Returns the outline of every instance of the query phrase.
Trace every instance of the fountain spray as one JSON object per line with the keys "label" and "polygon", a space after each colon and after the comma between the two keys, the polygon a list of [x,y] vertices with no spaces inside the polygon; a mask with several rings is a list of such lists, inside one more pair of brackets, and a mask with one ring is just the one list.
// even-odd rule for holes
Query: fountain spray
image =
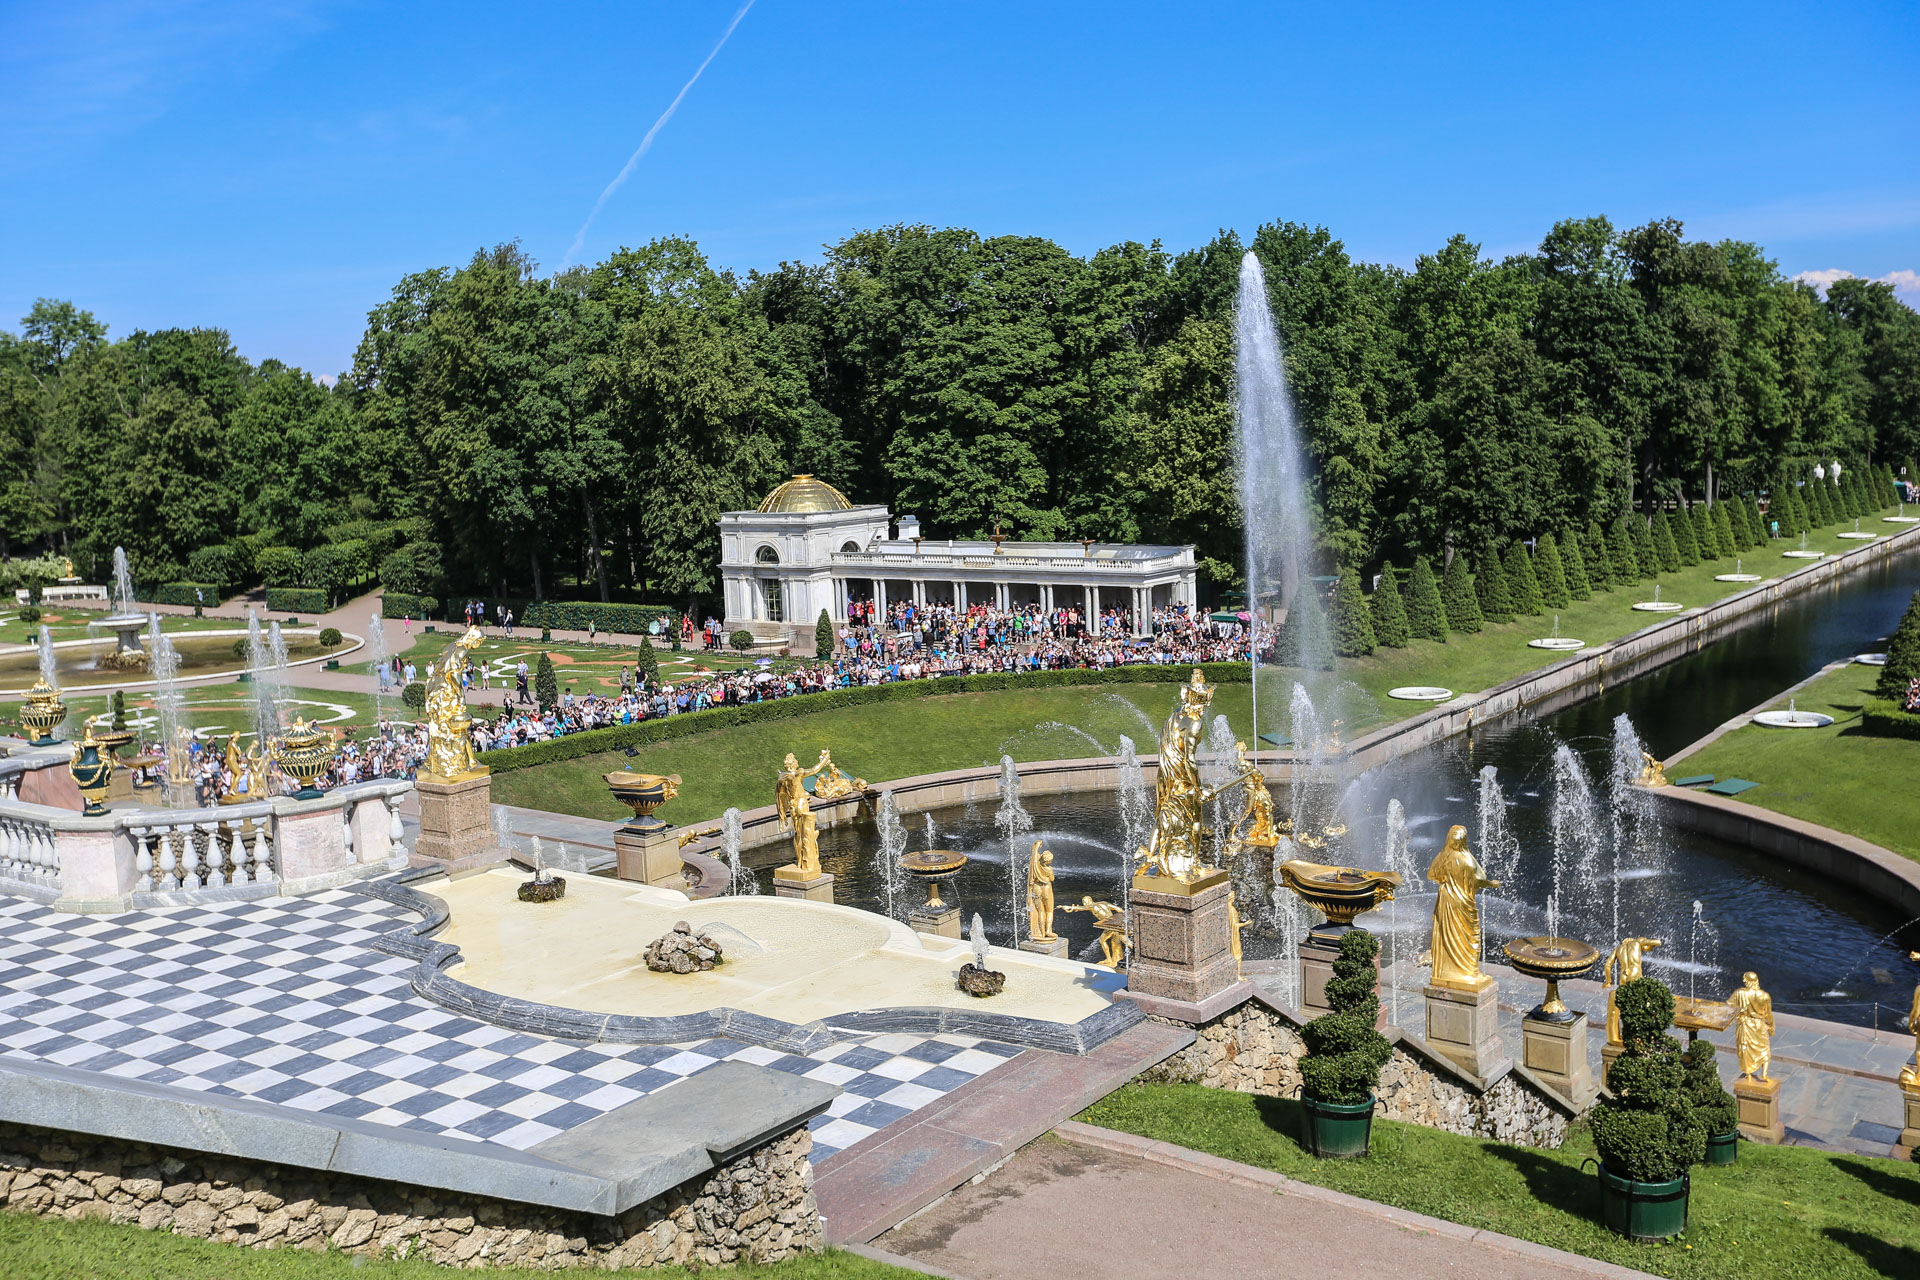
{"label": "fountain spray", "polygon": [[905,889],[905,873],[898,863],[906,848],[907,836],[898,812],[894,793],[889,791],[882,794],[876,810],[876,826],[879,843],[877,869],[883,890],[886,914],[890,918],[897,918],[897,899]]}
{"label": "fountain spray", "polygon": [[993,819],[1007,847],[1010,902],[1010,947],[1018,947],[1020,927],[1024,914],[1024,901],[1026,860],[1018,855],[1017,845],[1021,836],[1033,829],[1033,821],[1021,805],[1019,776],[1014,762],[1010,756],[1002,755],[999,785],[1000,804]]}
{"label": "fountain spray", "polygon": [[751,870],[743,867],[741,860],[741,846],[743,835],[742,813],[737,807],[730,807],[721,816],[722,847],[729,872],[728,894],[736,896],[750,896],[758,893],[758,885]]}

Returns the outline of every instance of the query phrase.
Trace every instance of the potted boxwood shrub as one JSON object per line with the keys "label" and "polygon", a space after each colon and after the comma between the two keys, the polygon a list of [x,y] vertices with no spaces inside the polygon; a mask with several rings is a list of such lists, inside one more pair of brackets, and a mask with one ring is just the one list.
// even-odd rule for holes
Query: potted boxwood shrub
{"label": "potted boxwood shrub", "polygon": [[1694,1039],[1682,1055],[1685,1071],[1683,1089],[1705,1136],[1705,1165],[1728,1165],[1736,1162],[1738,1149],[1737,1104],[1720,1079],[1715,1062],[1716,1050],[1713,1044],[1703,1039]]}
{"label": "potted boxwood shrub", "polygon": [[1375,1090],[1380,1072],[1392,1054],[1389,1042],[1375,1028],[1379,1010],[1376,961],[1380,944],[1369,931],[1356,928],[1343,933],[1325,992],[1330,1011],[1308,1022],[1301,1031],[1308,1050],[1301,1060],[1305,1146],[1318,1157],[1358,1156],[1368,1154]]}
{"label": "potted boxwood shrub", "polygon": [[1704,1157],[1705,1132],[1684,1087],[1685,1071],[1679,1043],[1667,1034],[1676,1008],[1670,990],[1658,981],[1644,978],[1621,983],[1615,996],[1624,1050],[1607,1072],[1607,1084],[1614,1097],[1594,1107],[1590,1124],[1600,1160],[1603,1218],[1608,1228],[1637,1240],[1663,1239],[1684,1231],[1687,1219],[1690,1167]]}

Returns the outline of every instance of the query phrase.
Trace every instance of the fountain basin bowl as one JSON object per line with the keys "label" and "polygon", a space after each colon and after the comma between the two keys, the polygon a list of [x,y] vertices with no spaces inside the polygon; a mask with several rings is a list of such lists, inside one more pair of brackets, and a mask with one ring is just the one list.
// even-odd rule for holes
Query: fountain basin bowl
{"label": "fountain basin bowl", "polygon": [[1785,558],[1812,559],[1819,559],[1824,558],[1824,553],[1808,550],[1790,550],[1782,553]]}
{"label": "fountain basin bowl", "polygon": [[1538,979],[1556,980],[1577,977],[1589,971],[1600,957],[1599,949],[1583,941],[1559,937],[1534,936],[1512,940],[1504,945],[1503,951],[1513,968],[1524,975]]}
{"label": "fountain basin bowl", "polygon": [[1888,656],[1885,652],[1860,653],[1853,658],[1853,662],[1859,664],[1880,667],[1886,665]]}
{"label": "fountain basin bowl", "polygon": [[1920,517],[1900,516],[1894,516],[1892,517],[1882,517],[1883,522],[1905,525],[1920,523]]}
{"label": "fountain basin bowl", "polygon": [[1293,858],[1277,868],[1284,886],[1328,917],[1326,922],[1313,928],[1314,933],[1337,934],[1352,928],[1355,917],[1393,899],[1395,891],[1403,881],[1400,873],[1330,866]]}
{"label": "fountain basin bowl", "polygon": [[1761,575],[1744,573],[1733,573],[1731,574],[1723,574],[1714,576],[1716,581],[1733,582],[1754,582],[1760,580]]}
{"label": "fountain basin bowl", "polygon": [[1848,531],[1837,534],[1839,538],[1851,540],[1872,540],[1879,536],[1862,531]]}
{"label": "fountain basin bowl", "polygon": [[1818,713],[1776,710],[1760,712],[1752,717],[1752,722],[1767,727],[1787,729],[1804,729],[1824,727],[1834,723],[1833,717]]}
{"label": "fountain basin bowl", "polygon": [[1399,700],[1441,702],[1453,699],[1454,693],[1451,689],[1435,686],[1404,686],[1390,689],[1387,696]]}
{"label": "fountain basin bowl", "polygon": [[1570,651],[1585,648],[1585,642],[1576,638],[1550,637],[1528,641],[1529,647],[1540,649],[1556,651]]}
{"label": "fountain basin bowl", "polygon": [[1663,613],[1677,612],[1683,610],[1686,606],[1680,602],[1664,601],[1646,601],[1636,603],[1631,607],[1636,611]]}
{"label": "fountain basin bowl", "polygon": [[629,831],[650,832],[665,829],[669,824],[653,816],[654,810],[676,796],[681,779],[679,775],[656,775],[621,771],[602,775],[614,798],[631,809],[635,817],[626,824]]}

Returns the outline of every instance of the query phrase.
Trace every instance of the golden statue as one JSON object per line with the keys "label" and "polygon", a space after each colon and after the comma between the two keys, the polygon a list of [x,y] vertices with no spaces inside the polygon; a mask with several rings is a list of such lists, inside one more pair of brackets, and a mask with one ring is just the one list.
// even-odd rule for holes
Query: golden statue
{"label": "golden statue", "polygon": [[807,771],[808,775],[817,775],[813,793],[814,798],[826,800],[866,791],[865,780],[850,777],[838,768],[832,761],[830,750],[823,748],[813,769]]}
{"label": "golden statue", "polygon": [[[1915,1037],[1915,1059],[1901,1070],[1899,1081],[1902,1087],[1909,1090],[1920,1091],[1920,985],[1916,985],[1907,1026],[1908,1031]],[[1920,951],[1909,952],[1909,958],[1920,963]]]}
{"label": "golden statue", "polygon": [[1058,937],[1052,925],[1055,905],[1053,854],[1042,847],[1042,842],[1036,839],[1032,846],[1027,877],[1028,932],[1030,940],[1037,942],[1052,942]]}
{"label": "golden statue", "polygon": [[1125,932],[1124,915],[1119,907],[1109,902],[1097,902],[1089,895],[1083,895],[1081,904],[1064,906],[1059,909],[1069,913],[1090,913],[1099,933],[1099,940],[1102,951],[1102,964],[1117,971],[1124,961],[1125,949],[1129,942]]}
{"label": "golden statue", "polygon": [[1202,806],[1224,792],[1248,782],[1257,772],[1248,761],[1247,771],[1214,788],[1202,786],[1195,754],[1204,734],[1205,715],[1215,691],[1199,668],[1195,668],[1162,732],[1156,788],[1155,824],[1148,847],[1139,851],[1140,874],[1166,877],[1190,885],[1215,869],[1207,863],[1201,823]]}
{"label": "golden statue", "polygon": [[1638,784],[1648,787],[1664,787],[1670,785],[1664,771],[1663,763],[1651,756],[1649,752],[1642,750],[1644,764],[1637,778]]}
{"label": "golden statue", "polygon": [[1237,895],[1230,887],[1228,897],[1228,918],[1230,951],[1235,964],[1236,980],[1242,979],[1243,944],[1241,934],[1249,922],[1242,921],[1237,910]]}
{"label": "golden statue", "polygon": [[1629,937],[1622,940],[1608,956],[1603,967],[1603,984],[1608,990],[1607,1023],[1608,1043],[1615,1045],[1623,1045],[1620,1020],[1615,1002],[1615,989],[1620,982],[1643,978],[1642,952],[1664,945],[1658,938]]}
{"label": "golden statue", "polygon": [[1488,878],[1468,847],[1465,826],[1451,826],[1442,849],[1427,869],[1427,878],[1439,886],[1433,916],[1431,936],[1432,982],[1437,986],[1478,992],[1494,981],[1481,972],[1482,924],[1476,895],[1483,889],[1499,888],[1499,882]]}
{"label": "golden statue", "polygon": [[1246,780],[1245,789],[1246,802],[1240,819],[1236,826],[1246,828],[1240,836],[1240,843],[1251,847],[1271,849],[1277,845],[1279,836],[1274,820],[1274,802],[1270,791],[1256,764],[1248,757],[1245,742],[1236,742],[1236,766]]}
{"label": "golden statue", "polygon": [[802,789],[794,798],[788,811],[793,831],[794,864],[806,879],[817,878],[821,873],[817,843],[818,836],[816,821],[812,813],[810,799]]}
{"label": "golden statue", "polygon": [[191,755],[192,733],[185,725],[176,725],[171,741],[164,744],[167,778],[170,784],[180,784],[186,782],[191,771]]}
{"label": "golden statue", "polygon": [[73,562],[70,558],[64,558],[63,561],[65,578],[72,579],[77,577]]}
{"label": "golden statue", "polygon": [[808,775],[800,769],[794,754],[790,752],[786,755],[776,780],[775,799],[776,813],[781,829],[790,831],[793,825],[792,814],[794,797],[804,795],[803,778]]}
{"label": "golden statue", "polygon": [[461,678],[475,649],[484,638],[478,627],[470,627],[465,634],[449,645],[429,672],[429,688],[425,702],[428,755],[417,776],[424,780],[445,783],[466,781],[488,775],[491,769],[477,762],[469,732],[470,722]]}
{"label": "golden statue", "polygon": [[1726,1002],[1735,1012],[1735,1045],[1743,1079],[1768,1080],[1771,1037],[1776,1029],[1770,995],[1760,988],[1757,975],[1750,971],[1743,974],[1741,987],[1730,994]]}

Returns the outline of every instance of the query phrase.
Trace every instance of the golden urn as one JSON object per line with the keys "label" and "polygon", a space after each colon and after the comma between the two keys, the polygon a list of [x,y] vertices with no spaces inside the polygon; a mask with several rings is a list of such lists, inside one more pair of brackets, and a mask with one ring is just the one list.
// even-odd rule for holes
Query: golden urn
{"label": "golden urn", "polygon": [[1585,941],[1551,936],[1533,936],[1512,940],[1504,945],[1503,951],[1511,965],[1522,974],[1547,981],[1547,990],[1543,1002],[1525,1016],[1540,1021],[1558,1023],[1571,1022],[1580,1016],[1566,1006],[1559,994],[1559,982],[1563,979],[1574,978],[1587,973],[1600,958],[1598,949]]}
{"label": "golden urn", "polygon": [[91,724],[86,724],[83,730],[83,736],[75,745],[73,757],[69,763],[69,770],[84,800],[83,815],[98,816],[108,812],[102,803],[108,792],[113,768],[112,758],[102,754],[100,743],[94,737]]}
{"label": "golden urn", "polygon": [[969,862],[969,856],[958,851],[929,849],[903,854],[899,860],[899,866],[909,875],[926,885],[928,897],[923,909],[929,912],[941,912],[948,906],[940,896],[940,883],[957,877]]}
{"label": "golden urn", "polygon": [[603,776],[614,798],[632,809],[634,816],[623,828],[637,834],[648,834],[667,829],[670,824],[653,816],[655,809],[676,797],[681,780],[679,775],[658,775],[629,772],[613,772]]}
{"label": "golden urn", "polygon": [[331,735],[318,727],[309,725],[303,718],[296,718],[294,725],[271,743],[269,755],[283,773],[300,783],[300,789],[293,794],[294,799],[302,800],[322,798],[324,794],[315,784],[326,772],[335,755],[336,748]]}
{"label": "golden urn", "polygon": [[1403,883],[1401,873],[1376,871],[1321,864],[1301,859],[1290,859],[1277,867],[1284,886],[1324,914],[1327,921],[1313,927],[1312,932],[1324,935],[1339,935],[1353,928],[1355,917],[1393,899],[1395,890]]}
{"label": "golden urn", "polygon": [[68,708],[60,698],[59,690],[43,680],[39,680],[27,690],[26,699],[19,713],[20,723],[33,734],[32,745],[47,746],[55,743],[54,731],[66,720]]}

